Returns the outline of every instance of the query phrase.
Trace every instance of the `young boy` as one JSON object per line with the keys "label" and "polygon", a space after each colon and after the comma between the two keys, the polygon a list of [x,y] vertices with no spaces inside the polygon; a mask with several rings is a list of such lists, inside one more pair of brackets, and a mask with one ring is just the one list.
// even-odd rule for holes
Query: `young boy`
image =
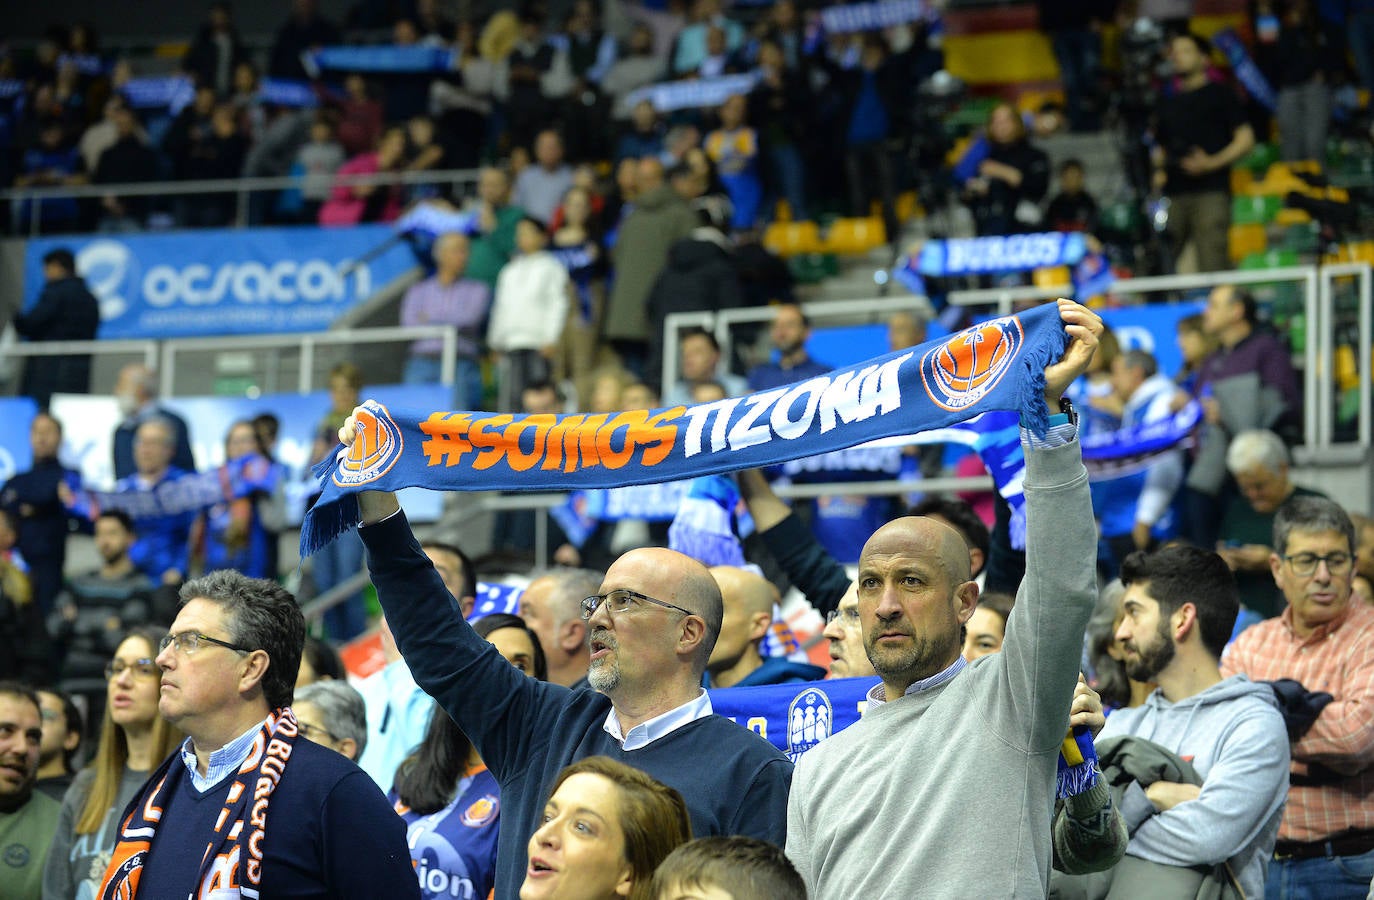
{"label": "young boy", "polygon": [[548,240],[541,223],[526,216],[519,221],[516,231],[517,255],[502,268],[498,276],[487,337],[490,348],[504,357],[500,387],[500,410],[504,412],[518,411],[517,403],[525,386],[550,379],[551,360],[564,327],[570,304],[571,283],[566,269],[546,248]]}
{"label": "young boy", "polygon": [[762,840],[741,836],[700,838],[679,846],[661,863],[654,874],[651,895],[659,900],[806,900],[807,892],[802,878],[780,848]]}
{"label": "young boy", "polygon": [[1060,231],[1092,231],[1095,227],[1098,211],[1097,204],[1085,189],[1085,170],[1082,162],[1076,159],[1068,159],[1062,163],[1059,171],[1060,193],[1051,200],[1046,212],[1046,223],[1049,228]]}

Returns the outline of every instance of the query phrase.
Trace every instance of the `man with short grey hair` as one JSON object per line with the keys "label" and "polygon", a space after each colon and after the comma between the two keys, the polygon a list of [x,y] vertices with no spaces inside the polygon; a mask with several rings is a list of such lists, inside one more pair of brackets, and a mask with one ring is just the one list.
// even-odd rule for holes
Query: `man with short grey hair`
{"label": "man with short grey hair", "polygon": [[587,569],[557,569],[542,574],[531,581],[520,597],[520,614],[539,641],[547,662],[549,682],[573,688],[588,687],[587,676],[590,659],[587,637],[587,625],[581,614],[581,601],[599,591],[603,574]]}
{"label": "man with short grey hair", "polygon": [[164,419],[172,426],[175,440],[171,464],[186,471],[195,471],[195,462],[192,452],[187,425],[184,419],[157,403],[157,372],[142,363],[131,363],[120,369],[113,392],[122,419],[114,433],[112,441],[112,456],[115,478],[120,479],[133,474],[136,470],[134,451],[135,435],[140,425],[155,417]]}
{"label": "man with short grey hair", "polygon": [[335,750],[355,763],[365,750],[367,742],[367,720],[365,704],[361,694],[345,681],[331,679],[314,682],[297,690],[292,706],[301,735],[309,740]]}

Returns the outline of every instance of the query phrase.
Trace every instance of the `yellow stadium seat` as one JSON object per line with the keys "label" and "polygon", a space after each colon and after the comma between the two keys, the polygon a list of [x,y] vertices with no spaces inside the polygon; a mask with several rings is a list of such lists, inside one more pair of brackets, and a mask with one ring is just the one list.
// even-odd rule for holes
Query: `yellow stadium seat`
{"label": "yellow stadium seat", "polygon": [[864,254],[887,243],[887,239],[883,219],[876,217],[867,218],[840,218],[833,222],[826,237],[824,252],[839,254]]}
{"label": "yellow stadium seat", "polygon": [[1070,284],[1072,280],[1071,272],[1067,266],[1054,266],[1034,269],[1032,273],[1033,283],[1036,287],[1047,288],[1052,288]]}
{"label": "yellow stadium seat", "polygon": [[1284,208],[1279,210],[1274,219],[1274,225],[1285,226],[1306,224],[1312,221],[1310,214],[1303,210],[1288,208]]}
{"label": "yellow stadium seat", "polygon": [[1231,189],[1233,194],[1248,194],[1255,181],[1254,173],[1249,169],[1242,166],[1234,166],[1230,172]]}
{"label": "yellow stadium seat", "polygon": [[822,252],[823,245],[817,224],[813,221],[793,222],[784,222],[779,221],[771,224],[766,228],[763,239],[764,246],[772,252],[783,257]]}
{"label": "yellow stadium seat", "polygon": [[1245,257],[1254,253],[1263,253],[1267,248],[1267,238],[1264,224],[1243,224],[1230,226],[1228,240],[1230,257],[1233,262],[1238,262]]}
{"label": "yellow stadium seat", "polygon": [[895,213],[898,221],[904,223],[922,213],[918,201],[916,193],[911,190],[898,195],[895,205]]}

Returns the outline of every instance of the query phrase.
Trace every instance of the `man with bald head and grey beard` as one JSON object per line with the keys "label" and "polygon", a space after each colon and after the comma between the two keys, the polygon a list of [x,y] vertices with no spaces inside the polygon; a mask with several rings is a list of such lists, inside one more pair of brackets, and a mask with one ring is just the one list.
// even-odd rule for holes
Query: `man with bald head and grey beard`
{"label": "man with bald head and grey beard", "polygon": [[[968,548],[958,531],[933,517],[900,517],[877,530],[862,548],[857,581],[858,609],[865,650],[882,683],[870,691],[864,719],[811,749],[798,763],[788,814],[787,852],[815,898],[937,898],[1046,896],[1048,886],[1057,762],[1073,700],[1084,629],[1096,599],[1095,552],[1097,538],[1072,407],[1059,404],[1063,390],[1088,366],[1102,330],[1101,319],[1081,305],[1060,299],[1058,308],[1069,339],[1062,357],[1045,368],[1044,400],[1053,414],[1043,438],[1022,429],[1026,466],[1027,574],[1008,622],[1003,651],[966,663],[961,654],[964,628],[978,601]],[[971,866],[975,847],[996,847],[1000,865]]]}

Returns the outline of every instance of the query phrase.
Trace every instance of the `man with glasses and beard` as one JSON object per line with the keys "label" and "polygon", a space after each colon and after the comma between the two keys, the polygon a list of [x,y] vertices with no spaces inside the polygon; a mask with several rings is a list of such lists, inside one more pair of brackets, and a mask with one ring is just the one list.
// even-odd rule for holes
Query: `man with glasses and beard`
{"label": "man with glasses and beard", "polygon": [[1191,868],[1226,864],[1247,898],[1263,896],[1266,866],[1276,838],[1287,789],[1288,735],[1271,688],[1239,674],[1223,677],[1218,662],[1232,631],[1239,608],[1238,590],[1228,566],[1216,553],[1185,545],[1172,545],[1153,553],[1133,552],[1121,567],[1124,617],[1115,635],[1126,653],[1124,662],[1129,678],[1159,685],[1142,706],[1115,711],[1096,741],[1127,735],[1143,738],[1190,762],[1201,780],[1201,785],[1160,780],[1147,785],[1131,781],[1121,798],[1120,809],[1131,834],[1126,856],[1163,866]]}
{"label": "man with glasses and beard", "polygon": [[1222,659],[1222,674],[1243,673],[1255,680],[1293,679],[1309,693],[1304,697],[1310,710],[1320,709],[1308,727],[1290,731],[1291,769],[1287,802],[1267,877],[1267,898],[1366,898],[1374,871],[1374,608],[1350,600],[1357,543],[1351,519],[1337,503],[1322,497],[1292,497],[1275,514],[1270,570],[1288,605],[1279,616],[1245,630]]}
{"label": "man with glasses and beard", "polygon": [[[582,601],[590,652],[587,691],[527,678],[472,630],[429,559],[423,554],[393,493],[367,492],[357,494],[370,573],[395,641],[416,682],[435,699],[471,741],[501,786],[502,820],[498,848],[496,897],[514,899],[526,875],[528,840],[539,825],[544,803],[559,773],[567,764],[592,755],[605,755],[642,770],[680,792],[686,800],[694,836],[743,834],[782,845],[792,764],[761,736],[715,714],[701,681],[721,627],[724,601],[707,567],[685,555],[662,548],[637,549],[624,554],[609,568],[596,594]],[[340,431],[340,441],[349,446],[357,435],[351,418]]]}

